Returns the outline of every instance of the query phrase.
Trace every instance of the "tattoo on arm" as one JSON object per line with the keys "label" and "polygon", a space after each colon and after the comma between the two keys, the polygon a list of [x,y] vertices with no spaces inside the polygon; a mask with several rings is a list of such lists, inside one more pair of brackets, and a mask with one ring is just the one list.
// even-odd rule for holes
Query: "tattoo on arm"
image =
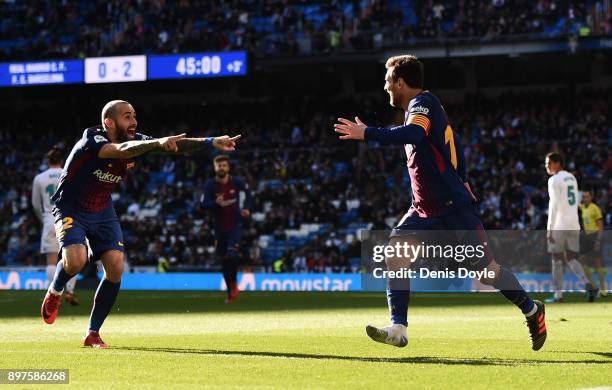
{"label": "tattoo on arm", "polygon": [[[160,147],[153,150],[152,153],[159,154],[175,155],[179,155],[190,154],[205,148],[207,146],[207,142],[208,138],[184,138],[177,141],[176,142],[178,148],[178,152],[173,152],[165,150],[160,146]],[[209,139],[208,143],[212,142]]]}
{"label": "tattoo on arm", "polygon": [[157,140],[153,139],[154,140],[149,140],[129,141],[122,143],[118,145],[118,149],[126,153],[128,158],[132,158],[143,154],[147,152],[152,150],[161,149],[161,146]]}
{"label": "tattoo on arm", "polygon": [[176,153],[183,154],[189,154],[200,150],[205,148],[206,144],[205,142],[208,138],[184,138],[176,142],[178,147],[178,152]]}

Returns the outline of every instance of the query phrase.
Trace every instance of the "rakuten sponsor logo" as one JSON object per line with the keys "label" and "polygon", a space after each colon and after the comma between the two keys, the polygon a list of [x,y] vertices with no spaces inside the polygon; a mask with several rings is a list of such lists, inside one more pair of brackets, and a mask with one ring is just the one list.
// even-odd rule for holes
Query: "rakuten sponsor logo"
{"label": "rakuten sponsor logo", "polygon": [[99,169],[98,169],[92,173],[101,181],[107,183],[112,183],[114,184],[120,182],[122,179],[122,177],[118,175],[115,175],[109,172],[103,172]]}

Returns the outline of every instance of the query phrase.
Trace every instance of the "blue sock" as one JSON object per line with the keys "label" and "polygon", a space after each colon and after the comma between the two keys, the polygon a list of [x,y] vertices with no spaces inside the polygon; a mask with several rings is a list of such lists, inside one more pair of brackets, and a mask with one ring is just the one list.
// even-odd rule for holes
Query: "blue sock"
{"label": "blue sock", "polygon": [[392,324],[401,324],[407,327],[407,321],[408,309],[410,294],[410,290],[403,290],[387,289],[387,297],[389,310]]}
{"label": "blue sock", "polygon": [[110,312],[114,304],[119,291],[121,282],[114,283],[104,278],[100,283],[94,298],[94,306],[93,306],[89,322],[89,330],[99,331],[104,321]]}
{"label": "blue sock", "polygon": [[500,274],[493,285],[496,288],[500,290],[501,294],[514,304],[521,309],[522,313],[526,314],[532,311],[534,307],[534,303],[520,284],[514,274],[508,269],[504,267],[500,267]]}
{"label": "blue sock", "polygon": [[57,265],[55,274],[53,279],[51,283],[51,286],[55,291],[60,292],[63,290],[66,284],[74,275],[71,275],[64,270],[63,263],[62,259]]}

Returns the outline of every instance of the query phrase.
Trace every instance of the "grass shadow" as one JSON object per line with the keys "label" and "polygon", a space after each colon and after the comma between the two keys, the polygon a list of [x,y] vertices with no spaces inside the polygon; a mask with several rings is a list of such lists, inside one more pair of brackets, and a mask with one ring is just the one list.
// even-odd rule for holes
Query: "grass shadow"
{"label": "grass shadow", "polygon": [[367,357],[321,354],[313,354],[286,352],[248,351],[236,351],[209,349],[172,348],[138,347],[118,346],[111,349],[133,351],[152,352],[178,354],[214,355],[233,356],[245,356],[283,358],[314,359],[365,362],[382,363],[415,364],[456,365],[483,366],[515,366],[525,364],[565,364],[569,363],[580,364],[608,364],[612,365],[612,362],[597,360],[549,360],[482,358],[453,358],[424,356],[402,357]]}
{"label": "grass shadow", "polygon": [[[212,313],[304,311],[368,309],[372,308],[384,310],[387,304],[385,293],[276,292],[245,292],[231,305],[224,305],[225,296],[224,292],[190,291],[121,291],[113,312],[117,314],[147,314]],[[415,293],[410,307],[461,307],[506,306],[511,313],[514,308],[499,294],[462,294],[440,293]],[[2,318],[28,317],[38,316],[44,295],[43,291],[8,291],[0,291],[0,313]],[[82,303],[79,307],[63,307],[59,314],[89,315],[94,290],[78,290],[78,296]]]}
{"label": "grass shadow", "polygon": [[569,354],[591,354],[603,357],[610,359],[612,359],[612,352],[604,352],[584,351],[569,351],[559,350],[555,350],[549,352],[553,352]]}

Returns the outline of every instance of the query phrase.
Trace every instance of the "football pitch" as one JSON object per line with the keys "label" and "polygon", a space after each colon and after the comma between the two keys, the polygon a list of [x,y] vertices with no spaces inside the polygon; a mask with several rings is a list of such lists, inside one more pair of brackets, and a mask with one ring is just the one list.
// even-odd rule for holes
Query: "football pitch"
{"label": "football pitch", "polygon": [[70,388],[109,389],[142,388],[151,389],[202,388],[313,389],[466,388],[543,388],[570,389],[612,386],[612,299],[586,303],[581,295],[567,296],[567,303],[546,306],[548,339],[542,350],[533,353],[524,319],[518,310],[497,294],[413,294],[409,315],[409,345],[404,349],[373,343],[364,333],[365,324],[385,325],[389,322],[384,293],[242,293],[235,303],[225,306],[222,292],[121,292],[116,305],[101,331],[102,338],[112,347],[107,350],[85,349],[80,344],[87,322],[93,291],[76,290],[82,302],[80,307],[62,306],[56,324],[48,326],[38,317],[43,291],[0,291],[0,369],[57,368],[69,369]]}

